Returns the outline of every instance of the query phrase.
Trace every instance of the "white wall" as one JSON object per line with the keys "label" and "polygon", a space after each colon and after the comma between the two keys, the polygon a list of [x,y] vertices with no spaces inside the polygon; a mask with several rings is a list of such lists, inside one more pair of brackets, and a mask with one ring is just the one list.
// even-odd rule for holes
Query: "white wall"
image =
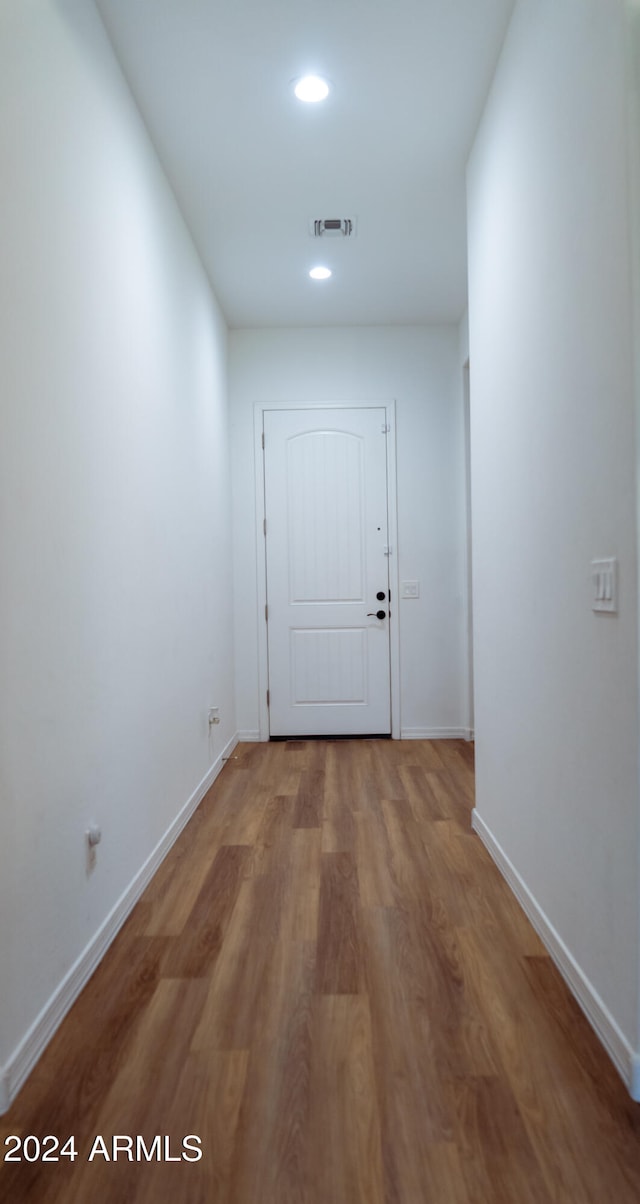
{"label": "white wall", "polygon": [[[226,328],[92,4],[52,0],[4,0],[0,10],[0,405],[0,609],[0,763],[1,767],[0,914],[0,1063],[12,1068],[22,1038],[234,733],[226,381]],[[87,873],[83,836],[90,820],[102,825],[103,838],[93,872]],[[213,703],[222,707],[222,725],[209,737],[206,710]]]}
{"label": "white wall", "polygon": [[253,406],[255,401],[285,401],[306,405],[330,401],[397,400],[397,462],[400,578],[421,581],[420,600],[398,602],[401,651],[401,728],[406,735],[463,728],[466,702],[464,647],[464,483],[462,422],[455,327],[238,330],[230,332],[230,389],[232,433],[238,728],[256,735],[259,727],[257,664],[258,620],[256,601],[256,521],[255,516]]}
{"label": "white wall", "polygon": [[[623,4],[609,0],[519,0],[468,169],[470,343],[474,557],[477,808],[487,833],[511,864],[556,946],[628,1076],[638,1044],[638,792],[637,617],[633,373]],[[599,556],[617,556],[620,568],[619,615],[596,615],[591,608],[590,560]]]}
{"label": "white wall", "polygon": [[[633,268],[632,276],[633,286],[633,319],[635,374],[636,458],[636,498],[637,530],[640,535],[640,302],[640,0],[626,0],[627,85],[629,126],[628,133],[630,192],[630,210],[632,230]],[[639,984],[638,1015],[638,1031],[637,1048],[640,1049],[640,988]],[[640,690],[640,667],[639,663],[638,684]],[[638,556],[638,567],[640,580],[640,556]],[[640,912],[640,896],[637,904]],[[640,963],[637,971],[640,979]]]}

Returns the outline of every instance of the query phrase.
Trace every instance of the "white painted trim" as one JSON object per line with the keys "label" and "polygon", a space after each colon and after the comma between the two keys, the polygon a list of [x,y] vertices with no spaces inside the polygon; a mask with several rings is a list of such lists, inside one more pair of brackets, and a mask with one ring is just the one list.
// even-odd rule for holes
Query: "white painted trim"
{"label": "white painted trim", "polygon": [[468,740],[474,737],[469,728],[457,727],[450,728],[402,728],[400,738],[404,740],[426,740],[449,739],[463,739]]}
{"label": "white painted trim", "polygon": [[0,1115],[7,1111],[52,1037],[93,973],[144,890],[214,781],[238,742],[238,736],[234,735],[212,765],[205,776],[176,817],[102,924],[51,996],[0,1074]]}
{"label": "white painted trim", "polygon": [[400,619],[401,609],[399,605],[400,594],[398,543],[397,482],[396,436],[396,404],[394,400],[385,403],[389,428],[387,440],[387,492],[389,535],[391,550],[388,564],[390,596],[390,647],[391,732],[392,738],[399,739],[401,735],[401,718],[400,707],[401,689],[400,666]]}
{"label": "white painted trim", "polygon": [[471,460],[471,404],[470,381],[470,362],[468,356],[462,368],[463,416],[464,466],[465,490],[465,553],[463,570],[464,574],[464,627],[466,671],[466,717],[469,730],[472,732],[474,723],[474,662],[473,625],[472,519]]}
{"label": "white painted trim", "polygon": [[259,742],[261,739],[261,735],[259,730],[252,730],[248,729],[246,730],[239,730],[237,734],[238,741],[239,743],[248,742]]}
{"label": "white painted trim", "polygon": [[269,678],[268,671],[268,647],[265,615],[266,599],[266,549],[263,525],[265,516],[265,489],[264,460],[262,444],[263,426],[263,411],[272,406],[254,403],[254,460],[255,482],[256,535],[257,624],[258,640],[258,697],[259,739],[266,742],[269,738],[269,716],[266,698]]}
{"label": "white painted trim", "polygon": [[394,739],[401,738],[400,695],[400,647],[399,624],[400,619],[399,594],[396,435],[396,402],[388,399],[384,400],[314,402],[311,406],[300,402],[254,402],[254,458],[255,478],[258,653],[258,695],[260,740],[269,740],[269,717],[266,699],[268,684],[268,650],[266,624],[264,617],[267,598],[265,548],[263,526],[265,515],[265,489],[262,438],[264,426],[263,412],[277,410],[360,409],[385,408],[389,429],[387,441],[387,487],[389,540],[392,551],[389,557],[389,576],[394,622],[390,623],[391,734]]}
{"label": "white painted trim", "polygon": [[634,1051],[599,995],[573,956],[485,822],[474,807],[472,814],[472,825],[518,900],[618,1071],[634,1100],[640,1100],[640,1051]]}

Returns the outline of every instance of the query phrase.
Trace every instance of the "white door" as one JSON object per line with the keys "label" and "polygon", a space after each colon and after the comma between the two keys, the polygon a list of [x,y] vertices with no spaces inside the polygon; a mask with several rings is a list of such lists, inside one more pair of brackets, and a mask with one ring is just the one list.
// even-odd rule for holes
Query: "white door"
{"label": "white door", "polygon": [[384,407],[264,411],[264,434],[268,659],[271,735],[355,735],[391,733],[387,481],[387,413]]}

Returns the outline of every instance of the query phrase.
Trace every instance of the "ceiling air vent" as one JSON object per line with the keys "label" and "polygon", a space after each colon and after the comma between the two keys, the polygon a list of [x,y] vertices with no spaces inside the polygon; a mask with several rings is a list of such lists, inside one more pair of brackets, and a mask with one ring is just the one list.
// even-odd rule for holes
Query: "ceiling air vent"
{"label": "ceiling air vent", "polygon": [[333,218],[331,219],[315,219],[310,222],[310,232],[312,236],[316,238],[325,237],[354,237],[356,233],[356,218]]}

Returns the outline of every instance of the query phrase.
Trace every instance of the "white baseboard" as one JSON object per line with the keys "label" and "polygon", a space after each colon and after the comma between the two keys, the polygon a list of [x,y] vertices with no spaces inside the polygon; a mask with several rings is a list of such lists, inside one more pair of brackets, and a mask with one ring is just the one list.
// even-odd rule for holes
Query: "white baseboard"
{"label": "white baseboard", "polygon": [[469,728],[457,727],[453,728],[402,728],[400,738],[404,740],[425,740],[448,739],[470,739]]}
{"label": "white baseboard", "polygon": [[114,907],[54,992],[0,1073],[0,1115],[6,1112],[57,1029],[91,976],[146,887],[216,778],[238,742],[237,733],[218,756],[203,779],[178,814]]}
{"label": "white baseboard", "polygon": [[[399,739],[408,740],[460,739],[473,740],[474,736],[473,729],[462,727],[458,728],[402,728]],[[262,737],[259,730],[238,730],[238,742],[260,742]]]}
{"label": "white baseboard", "polygon": [[632,1098],[640,1102],[640,1052],[634,1051],[595,989],[586,976],[489,828],[474,808],[472,815],[472,826],[477,833],[518,900],[621,1076]]}

